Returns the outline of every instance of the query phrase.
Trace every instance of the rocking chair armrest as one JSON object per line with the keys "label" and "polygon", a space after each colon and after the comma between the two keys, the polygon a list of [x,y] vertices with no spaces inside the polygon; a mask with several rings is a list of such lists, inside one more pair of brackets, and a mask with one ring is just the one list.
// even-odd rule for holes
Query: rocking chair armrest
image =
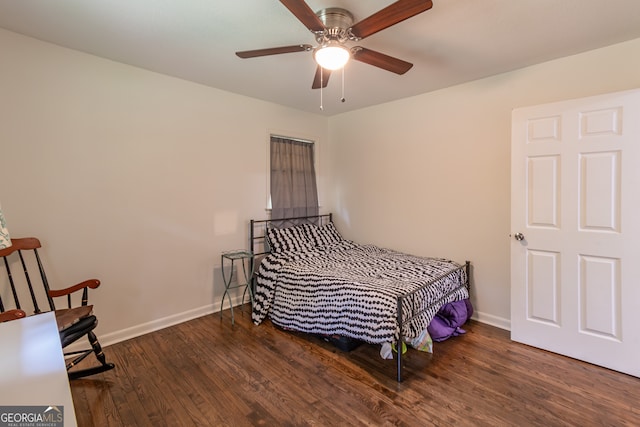
{"label": "rocking chair armrest", "polygon": [[56,290],[49,290],[49,296],[54,298],[69,295],[74,292],[88,288],[94,289],[100,286],[100,281],[96,279],[90,279],[84,281],[80,283],[67,288]]}
{"label": "rocking chair armrest", "polygon": [[17,309],[13,309],[0,313],[0,323],[8,321],[15,320],[22,318],[26,316],[26,314],[23,310]]}

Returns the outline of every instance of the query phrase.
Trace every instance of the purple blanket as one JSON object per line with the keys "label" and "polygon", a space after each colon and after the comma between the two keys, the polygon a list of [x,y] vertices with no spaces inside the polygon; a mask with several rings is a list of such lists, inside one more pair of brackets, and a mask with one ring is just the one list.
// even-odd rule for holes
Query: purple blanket
{"label": "purple blanket", "polygon": [[433,341],[440,342],[445,340],[452,336],[456,336],[467,332],[460,327],[470,318],[473,313],[473,308],[469,299],[465,299],[448,303],[443,305],[431,322],[428,327],[428,331]]}

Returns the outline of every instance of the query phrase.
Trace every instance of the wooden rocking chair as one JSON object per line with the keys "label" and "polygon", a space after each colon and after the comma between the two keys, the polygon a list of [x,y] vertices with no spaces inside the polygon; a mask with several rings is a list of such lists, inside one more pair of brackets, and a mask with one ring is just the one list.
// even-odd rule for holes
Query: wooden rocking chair
{"label": "wooden rocking chair", "polygon": [[[37,249],[41,248],[41,242],[36,238],[12,238],[12,246],[0,250],[0,255],[3,259],[7,275],[4,277],[0,276],[0,320],[11,320],[21,317],[27,309],[22,304],[30,299],[34,314],[42,313],[41,304],[45,311],[54,311],[60,335],[61,343],[63,349],[86,335],[92,349],[65,352],[66,367],[70,380],[106,371],[115,368],[114,363],[107,363],[100,344],[93,331],[96,327],[98,322],[96,316],[92,312],[93,306],[88,304],[88,288],[95,289],[100,285],[100,281],[95,279],[86,280],[76,285],[61,290],[51,290],[40,258]],[[93,352],[100,365],[80,370],[71,369]],[[67,296],[68,308],[56,309],[53,298]],[[9,293],[9,286],[13,300],[13,306],[6,309],[1,297]],[[72,307],[72,294],[82,290],[80,306]],[[23,277],[14,275],[11,268],[20,269],[24,272]],[[34,282],[40,282],[41,286],[34,286]]]}

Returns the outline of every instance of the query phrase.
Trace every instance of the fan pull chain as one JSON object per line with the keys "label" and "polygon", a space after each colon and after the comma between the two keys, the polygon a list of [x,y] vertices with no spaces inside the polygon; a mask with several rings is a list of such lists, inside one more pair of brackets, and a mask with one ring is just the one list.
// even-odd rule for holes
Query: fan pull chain
{"label": "fan pull chain", "polygon": [[[320,110],[322,111],[324,110],[323,95],[323,89],[325,85],[324,80],[324,68],[320,67]],[[346,102],[345,93],[345,66],[341,70],[342,74],[341,75],[342,93],[340,99],[342,103]]]}
{"label": "fan pull chain", "polygon": [[323,69],[324,68],[320,67],[320,110],[323,111],[323,90],[324,82],[323,73]]}
{"label": "fan pull chain", "polygon": [[343,67],[342,70],[342,93],[341,102],[345,103],[345,68],[347,67]]}

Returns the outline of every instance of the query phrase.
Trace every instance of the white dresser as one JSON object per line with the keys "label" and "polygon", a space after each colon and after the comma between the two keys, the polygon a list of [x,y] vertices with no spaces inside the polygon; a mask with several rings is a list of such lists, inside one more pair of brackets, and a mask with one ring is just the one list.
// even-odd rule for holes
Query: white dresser
{"label": "white dresser", "polygon": [[[13,421],[28,421],[28,417],[42,417],[46,420],[58,420],[63,419],[65,427],[73,427],[77,426],[74,408],[56,321],[54,313],[50,312],[0,324],[0,419],[0,425],[6,425],[6,418],[13,417]],[[32,407],[22,410],[8,410],[7,407]]]}

